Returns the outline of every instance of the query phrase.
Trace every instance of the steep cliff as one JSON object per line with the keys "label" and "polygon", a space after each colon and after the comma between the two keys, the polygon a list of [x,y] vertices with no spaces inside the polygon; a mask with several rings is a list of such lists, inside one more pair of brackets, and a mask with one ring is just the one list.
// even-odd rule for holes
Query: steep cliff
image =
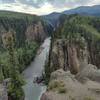
{"label": "steep cliff", "polygon": [[9,31],[10,30],[14,30],[16,33],[17,41],[17,45],[19,46],[24,44],[22,43],[24,43],[26,39],[31,40],[35,40],[39,42],[42,42],[52,31],[52,27],[44,21],[43,21],[41,17],[34,15],[25,14],[13,12],[1,11],[0,12],[0,41],[1,39],[1,35]]}
{"label": "steep cliff", "polygon": [[[46,93],[44,93],[41,99],[42,100],[88,100],[99,100],[98,94],[100,94],[99,92],[100,90],[99,85],[100,87],[100,69],[99,71],[100,65],[99,61],[100,57],[100,32],[99,28],[100,22],[100,18],[84,16],[75,15],[65,16],[67,15],[62,15],[60,18],[58,24],[59,22],[58,28],[57,28],[52,36],[51,47],[49,57],[49,59],[45,67],[46,83],[48,83],[48,88]],[[64,70],[59,70],[59,69],[63,69]]]}
{"label": "steep cliff", "polygon": [[56,70],[60,68],[63,68],[65,70],[71,69],[70,70],[73,74],[77,74],[81,68],[80,69],[80,65],[84,64],[88,64],[89,63],[95,65],[99,68],[100,68],[99,57],[100,59],[100,53],[99,55],[100,47],[100,31],[98,27],[100,24],[100,19],[95,17],[84,17],[77,15],[65,16],[67,15],[62,15],[59,22],[60,22],[59,26],[55,32],[52,37],[52,40],[50,54],[49,60],[50,58],[49,65],[52,71]]}
{"label": "steep cliff", "polygon": [[82,48],[77,44],[76,43],[70,44],[67,39],[56,39],[53,43],[51,52],[50,56],[51,54],[51,56],[50,60],[51,58],[50,66],[53,71],[58,69],[63,68],[65,70],[69,70],[70,68],[70,71],[74,74],[76,74],[80,69],[79,70],[80,65],[84,62],[84,63],[88,63],[88,52],[86,46],[83,48]]}
{"label": "steep cliff", "polygon": [[[37,50],[40,45],[44,40],[44,39],[52,33],[52,29],[51,25],[50,25],[44,21],[43,21],[41,17],[34,15],[25,14],[21,13],[12,12],[4,11],[0,11],[0,76],[0,82],[3,83],[3,81],[7,78],[11,78],[11,82],[8,87],[8,89],[3,85],[0,84],[0,100],[7,100],[9,97],[9,100],[24,100],[24,93],[22,87],[23,83],[24,85],[24,80],[21,75],[22,72],[33,60],[36,54]],[[8,93],[8,98],[7,96]]]}

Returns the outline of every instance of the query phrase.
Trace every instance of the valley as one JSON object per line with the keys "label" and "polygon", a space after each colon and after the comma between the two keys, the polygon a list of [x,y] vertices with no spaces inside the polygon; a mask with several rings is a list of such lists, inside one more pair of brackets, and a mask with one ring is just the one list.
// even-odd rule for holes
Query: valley
{"label": "valley", "polygon": [[41,95],[44,91],[45,93],[46,87],[47,86],[43,85],[34,83],[33,82],[35,76],[39,76],[42,75],[44,69],[45,61],[48,55],[50,46],[50,38],[47,38],[41,46],[42,49],[43,47],[43,50],[41,50],[40,54],[37,54],[35,59],[34,60],[30,65],[23,73],[25,79],[27,83],[23,88],[24,88],[25,94],[25,100],[32,100],[34,97],[34,100],[40,100]]}
{"label": "valley", "polygon": [[100,40],[100,32],[98,27],[99,24],[100,26],[100,21],[99,23],[100,18],[95,17],[91,16],[83,16],[75,14],[76,15],[64,15],[60,16],[59,25],[58,27],[52,35],[51,43],[51,47],[49,55],[49,58],[45,66],[46,82],[47,86],[47,91],[42,95],[41,100],[99,100],[100,96],[99,93],[95,92],[98,90],[99,92],[100,88],[100,67],[99,62],[100,54],[99,56],[100,48],[99,44]]}
{"label": "valley", "polygon": [[[31,64],[31,63],[34,59],[40,46],[44,41],[50,34],[52,31],[52,26],[49,25],[45,22],[38,16],[12,12],[1,11],[0,14],[0,77],[1,89],[2,93],[4,93],[3,96],[0,96],[0,99],[5,98],[7,98],[4,100],[9,100],[7,99],[14,100],[22,100],[24,97],[24,92],[22,88],[22,86],[26,84],[26,80],[24,80],[23,75],[20,74]],[[5,89],[2,90],[2,87],[6,87],[6,90],[8,90],[9,91],[4,91]],[[5,93],[6,92],[8,96],[7,97],[3,97]],[[9,80],[10,82],[5,83],[5,80]],[[41,64],[37,66],[41,68],[41,66],[44,67]],[[3,86],[2,86],[3,84],[7,84]],[[33,81],[34,77],[33,79],[30,81]],[[38,89],[37,87],[37,91],[39,91]],[[46,56],[45,53],[44,56]],[[41,71],[40,69],[39,73]],[[45,60],[44,57],[43,59]],[[36,98],[38,98],[37,96]],[[32,72],[31,73],[32,75]],[[39,94],[38,95],[39,97]]]}
{"label": "valley", "polygon": [[[55,12],[48,15],[39,16],[22,13],[13,12],[7,11],[0,11],[0,92],[0,100],[99,100],[100,96],[100,23],[99,10],[100,6],[98,4],[97,6],[85,7],[80,7],[60,13]],[[39,84],[38,81],[34,82],[35,78],[37,79],[42,76],[42,80]]]}

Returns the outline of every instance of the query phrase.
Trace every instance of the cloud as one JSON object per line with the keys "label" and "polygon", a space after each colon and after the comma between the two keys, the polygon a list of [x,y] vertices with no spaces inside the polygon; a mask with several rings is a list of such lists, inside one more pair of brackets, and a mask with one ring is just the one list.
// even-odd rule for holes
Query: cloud
{"label": "cloud", "polygon": [[0,0],[2,3],[14,3],[16,1],[14,0]]}
{"label": "cloud", "polygon": [[100,5],[100,0],[91,0],[91,2],[88,2],[88,5]]}
{"label": "cloud", "polygon": [[79,5],[77,6],[87,4],[87,2],[91,1],[89,0],[49,0],[49,2],[53,5],[57,7],[63,7],[68,6],[69,7],[76,6]]}
{"label": "cloud", "polygon": [[100,4],[100,0],[0,0],[0,9],[3,10],[10,10],[22,12],[28,13],[41,15],[50,13],[55,11],[59,12],[69,9],[74,8],[80,6],[87,6],[87,5],[89,6],[94,5],[98,5]]}
{"label": "cloud", "polygon": [[[2,4],[0,7],[1,10],[11,10],[9,11],[13,10],[14,11],[27,13],[41,15],[43,15],[53,12],[58,10],[51,5],[52,4],[46,3],[42,6],[38,8],[26,5],[27,4],[16,3],[12,3],[10,4]],[[60,9],[59,7],[58,11],[60,12],[65,10],[67,8]]]}
{"label": "cloud", "polygon": [[[0,0],[1,1],[4,3],[12,3],[16,2],[17,3],[18,2],[22,4],[32,5],[33,6],[40,7],[46,3],[49,3],[55,7],[63,7],[68,6],[68,7],[72,6],[81,5],[86,5],[88,2],[95,1],[95,0],[4,0]],[[100,0],[96,0],[97,1],[98,1]]]}

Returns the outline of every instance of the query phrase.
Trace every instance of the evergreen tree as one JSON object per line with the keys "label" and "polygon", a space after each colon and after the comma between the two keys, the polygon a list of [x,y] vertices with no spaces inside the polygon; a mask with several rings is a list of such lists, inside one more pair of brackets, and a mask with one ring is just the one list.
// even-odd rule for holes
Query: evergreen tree
{"label": "evergreen tree", "polygon": [[9,56],[9,60],[10,72],[11,84],[9,86],[9,95],[11,98],[11,100],[20,100],[23,94],[22,88],[20,87],[22,87],[22,83],[23,83],[21,78],[20,77],[19,73],[17,69],[17,64],[18,66],[17,61],[15,55],[15,49],[14,51],[15,47],[15,36],[14,32],[10,31],[8,33],[3,36],[3,43],[8,52]]}

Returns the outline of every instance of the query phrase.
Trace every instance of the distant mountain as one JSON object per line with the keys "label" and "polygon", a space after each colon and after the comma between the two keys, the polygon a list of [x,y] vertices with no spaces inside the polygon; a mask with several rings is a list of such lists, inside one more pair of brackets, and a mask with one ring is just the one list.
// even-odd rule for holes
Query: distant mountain
{"label": "distant mountain", "polygon": [[63,14],[80,14],[87,15],[100,16],[100,5],[97,5],[93,6],[82,6],[74,9],[68,10],[63,12]]}
{"label": "distant mountain", "polygon": [[96,5],[94,6],[82,6],[74,9],[63,11],[65,12],[60,13],[54,12],[48,15],[43,16],[43,17],[47,22],[52,23],[50,24],[56,27],[57,23],[58,20],[60,15],[65,14],[69,15],[72,14],[86,15],[91,16],[100,16],[100,5]]}
{"label": "distant mountain", "polygon": [[62,14],[60,13],[54,12],[48,15],[42,16],[44,20],[45,20],[50,24],[55,27],[56,27],[56,24],[58,20],[60,15]]}

